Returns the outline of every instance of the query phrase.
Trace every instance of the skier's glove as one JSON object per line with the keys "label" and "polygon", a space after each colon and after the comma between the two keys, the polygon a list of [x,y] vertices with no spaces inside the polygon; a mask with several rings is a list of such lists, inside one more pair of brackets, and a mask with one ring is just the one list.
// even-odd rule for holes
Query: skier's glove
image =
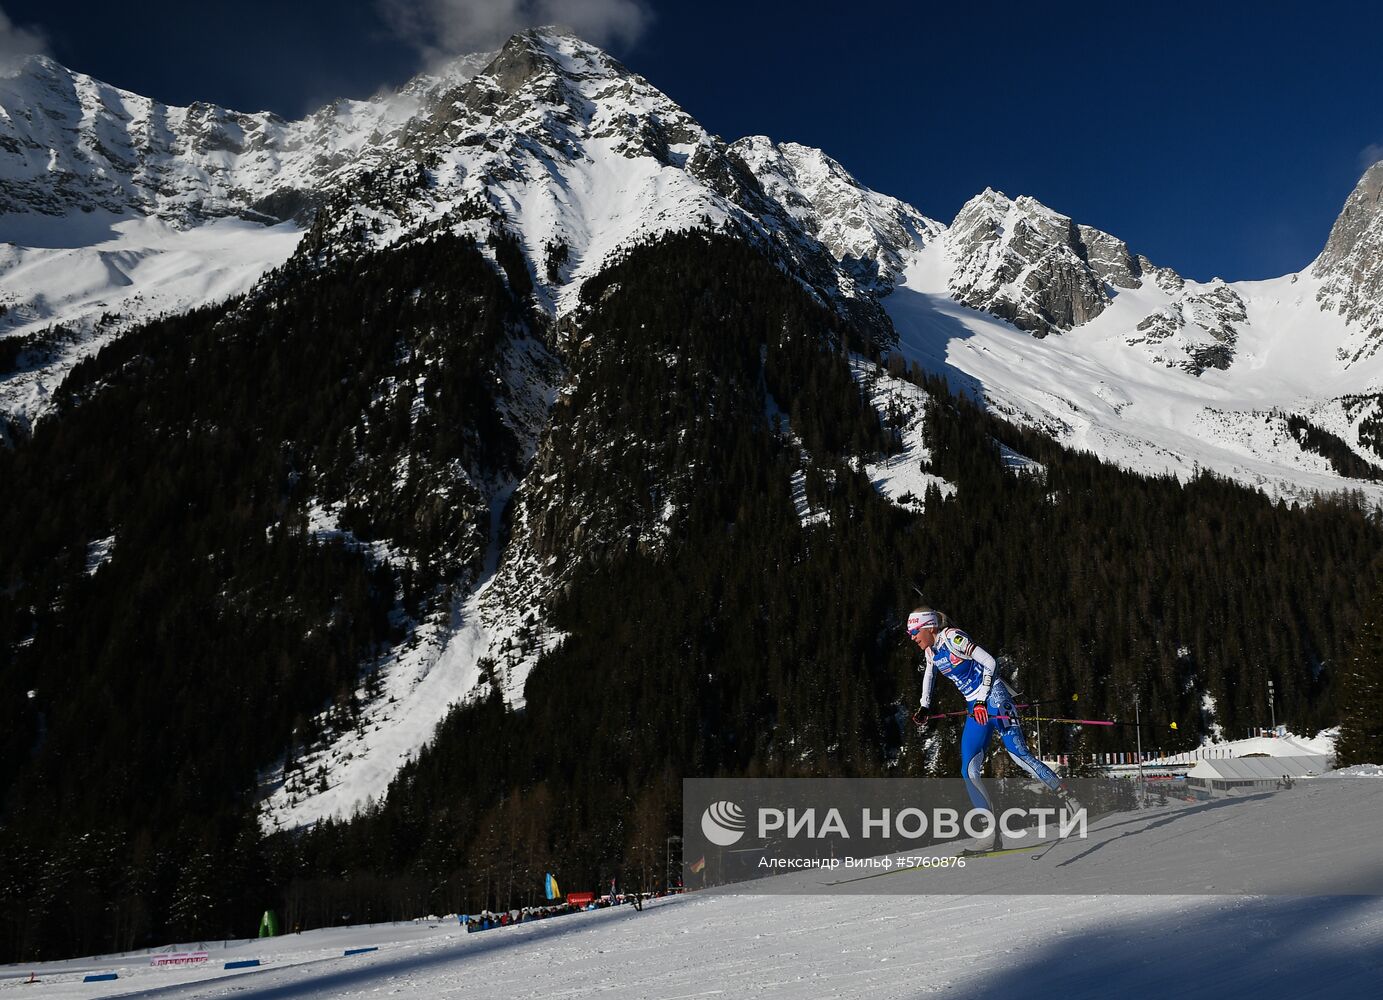
{"label": "skier's glove", "polygon": [[973,706],[972,713],[974,720],[981,725],[987,725],[989,718],[987,708],[984,703],[978,703]]}
{"label": "skier's glove", "polygon": [[931,721],[927,713],[931,710],[925,706],[921,706],[912,716],[912,720],[919,734],[925,734],[930,727]]}

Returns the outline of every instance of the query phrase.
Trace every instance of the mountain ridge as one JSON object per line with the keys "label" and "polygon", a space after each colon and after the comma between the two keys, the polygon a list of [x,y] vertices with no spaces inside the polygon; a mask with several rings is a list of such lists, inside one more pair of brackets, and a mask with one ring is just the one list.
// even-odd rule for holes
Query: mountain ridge
{"label": "mountain ridge", "polygon": [[[758,135],[725,143],[642,76],[566,31],[541,27],[517,34],[495,52],[466,57],[366,102],[335,102],[296,123],[201,105],[171,110],[40,59],[28,64],[41,81],[68,80],[75,105],[38,114],[7,109],[0,123],[0,191],[11,204],[56,211],[55,192],[69,191],[68,215],[0,215],[0,236],[15,228],[17,241],[0,249],[0,332],[8,333],[9,373],[0,373],[0,410],[21,436],[45,412],[65,370],[145,317],[244,293],[291,254],[319,259],[406,244],[442,231],[470,234],[483,247],[507,248],[505,268],[554,322],[578,307],[581,287],[639,242],[684,229],[733,232],[760,245],[820,300],[880,331],[874,348],[947,372],[999,411],[1141,469],[1187,474],[1202,464],[1275,493],[1298,496],[1357,484],[1300,444],[1278,411],[1318,423],[1359,459],[1351,468],[1377,468],[1379,455],[1359,434],[1383,402],[1383,255],[1376,166],[1360,180],[1318,259],[1296,275],[1262,282],[1195,282],[1149,260],[1118,237],[1077,221],[1030,198],[987,189],[965,204],[948,226],[860,183],[823,151]],[[65,146],[50,157],[60,183],[44,187],[34,159],[41,139]],[[1088,382],[1065,384],[1074,363],[1125,403],[1085,399]],[[91,207],[126,211],[69,238],[60,235]],[[102,149],[127,167],[87,176],[75,170]],[[0,110],[33,88],[22,74],[0,86]],[[978,345],[1013,360],[1006,366],[973,363]],[[178,126],[161,139],[148,129],[159,116]],[[1026,370],[1044,368],[1049,385],[1029,385]],[[47,230],[53,247],[20,242]],[[992,317],[1035,340],[1016,342]],[[1191,412],[1203,429],[1184,426]]]}

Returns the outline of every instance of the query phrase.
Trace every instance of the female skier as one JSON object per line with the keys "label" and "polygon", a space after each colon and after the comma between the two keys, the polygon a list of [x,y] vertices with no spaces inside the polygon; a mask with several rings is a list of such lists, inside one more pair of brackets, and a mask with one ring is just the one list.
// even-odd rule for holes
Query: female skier
{"label": "female skier", "polygon": [[[931,704],[935,671],[940,671],[956,685],[969,705],[961,742],[962,773],[973,807],[994,814],[993,804],[983,784],[981,773],[985,751],[992,734],[997,732],[1010,757],[1029,774],[1060,794],[1069,812],[1081,808],[1062,780],[1030,751],[1024,739],[1010,688],[996,675],[996,660],[961,630],[947,626],[944,614],[929,608],[918,608],[909,614],[906,631],[926,657],[918,721],[925,728]],[[975,849],[983,851],[1001,849],[996,819],[990,836]]]}

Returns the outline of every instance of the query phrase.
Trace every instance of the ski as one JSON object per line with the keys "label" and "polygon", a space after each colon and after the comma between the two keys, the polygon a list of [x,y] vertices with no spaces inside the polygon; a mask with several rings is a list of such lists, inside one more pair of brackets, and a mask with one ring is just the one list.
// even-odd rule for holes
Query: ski
{"label": "ski", "polygon": [[899,874],[903,872],[929,870],[918,867],[900,867],[862,875],[830,882],[823,882],[817,883],[824,886],[837,886],[889,875]]}
{"label": "ski", "polygon": [[1070,834],[1063,836],[1059,836],[1041,850],[1031,856],[1033,861],[1038,861],[1042,859],[1055,847],[1069,838]]}
{"label": "ski", "polygon": [[1000,856],[1009,854],[1026,852],[1032,850],[1031,846],[1004,848],[994,850],[982,851],[967,849],[963,849],[957,856],[967,858],[979,858]]}

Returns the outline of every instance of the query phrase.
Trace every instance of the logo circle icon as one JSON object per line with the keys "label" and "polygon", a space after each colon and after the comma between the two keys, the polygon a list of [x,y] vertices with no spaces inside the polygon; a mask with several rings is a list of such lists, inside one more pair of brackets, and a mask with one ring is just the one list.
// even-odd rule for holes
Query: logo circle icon
{"label": "logo circle icon", "polygon": [[725,799],[714,803],[704,811],[701,821],[701,830],[706,839],[716,846],[727,847],[737,843],[745,834],[746,822],[744,811],[735,803]]}

